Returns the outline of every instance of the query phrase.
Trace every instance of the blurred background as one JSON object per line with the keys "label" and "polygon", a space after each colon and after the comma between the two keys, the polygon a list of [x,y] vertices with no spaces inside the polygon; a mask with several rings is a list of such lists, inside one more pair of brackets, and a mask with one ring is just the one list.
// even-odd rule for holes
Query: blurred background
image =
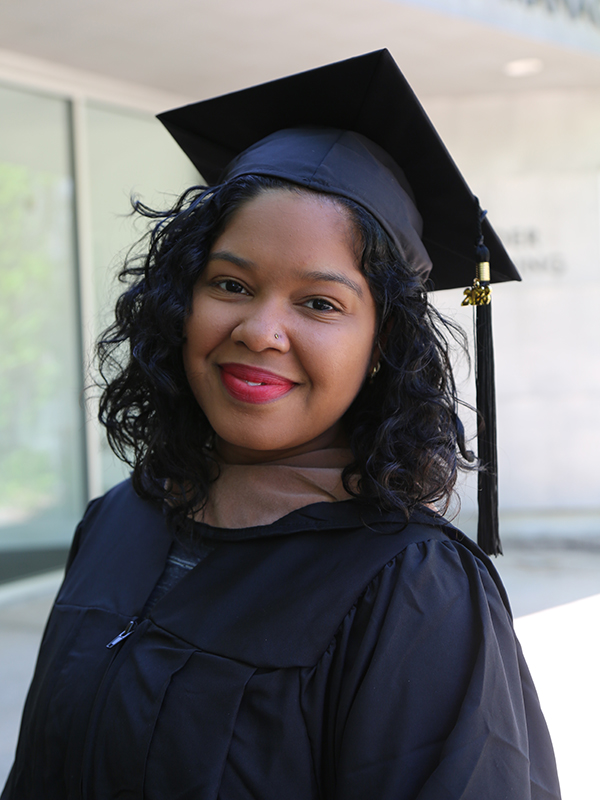
{"label": "blurred background", "polygon": [[[83,387],[91,382],[90,353],[94,339],[108,321],[116,293],[114,277],[127,250],[143,231],[129,215],[131,194],[159,208],[201,178],[153,116],[156,112],[386,46],[398,62],[524,277],[523,282],[494,288],[501,526],[506,556],[498,561],[518,616],[534,614],[524,622],[522,638],[538,637],[529,661],[538,659],[552,696],[554,680],[587,686],[584,713],[592,707],[584,669],[599,669],[598,605],[592,605],[600,594],[600,0],[3,0],[0,2],[0,607],[6,610],[3,652],[15,641],[15,658],[4,664],[19,679],[30,674],[31,666],[19,668],[19,635],[31,632],[23,659],[31,658],[73,531],[86,503],[127,474],[110,454],[95,421],[94,398],[83,401]],[[574,767],[560,750],[567,790],[564,797],[600,798],[583,767],[584,735],[578,738]],[[473,535],[476,523],[476,490],[472,480],[463,481],[457,524]],[[433,299],[440,308],[471,330],[471,310],[460,308],[461,291],[441,292]],[[473,400],[472,378],[464,363],[457,365],[462,393]],[[568,650],[571,660],[559,679],[550,670]],[[571,617],[537,617],[570,603]],[[15,689],[13,714],[17,720],[24,689]],[[585,731],[585,744],[599,746],[596,728]],[[566,632],[582,631],[576,643],[566,646]],[[553,723],[557,728],[571,724],[564,716]]]}

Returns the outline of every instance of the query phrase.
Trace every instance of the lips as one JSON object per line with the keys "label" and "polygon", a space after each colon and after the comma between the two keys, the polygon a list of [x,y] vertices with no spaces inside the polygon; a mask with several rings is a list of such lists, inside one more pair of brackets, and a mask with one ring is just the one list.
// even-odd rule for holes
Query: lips
{"label": "lips", "polygon": [[244,402],[255,403],[265,403],[281,397],[293,389],[296,384],[288,379],[263,369],[235,363],[219,364],[222,383],[227,391],[233,398]]}

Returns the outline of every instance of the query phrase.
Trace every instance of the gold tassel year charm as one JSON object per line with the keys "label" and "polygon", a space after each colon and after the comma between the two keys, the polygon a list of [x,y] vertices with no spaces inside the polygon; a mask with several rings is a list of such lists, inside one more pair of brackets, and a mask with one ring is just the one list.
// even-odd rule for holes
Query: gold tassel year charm
{"label": "gold tassel year charm", "polygon": [[476,277],[474,280],[472,287],[467,288],[463,291],[465,296],[461,304],[463,306],[471,305],[476,306],[488,305],[491,301],[491,287],[489,286],[490,276],[490,268],[489,261],[483,261],[477,264]]}

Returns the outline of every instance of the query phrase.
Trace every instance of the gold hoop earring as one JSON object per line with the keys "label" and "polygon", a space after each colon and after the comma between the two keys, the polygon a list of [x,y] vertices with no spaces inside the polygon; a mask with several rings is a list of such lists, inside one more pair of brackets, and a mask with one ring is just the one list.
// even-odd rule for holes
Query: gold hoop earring
{"label": "gold hoop earring", "polygon": [[379,360],[375,366],[373,368],[370,373],[369,378],[370,381],[373,381],[375,377],[380,370],[381,366],[381,361]]}

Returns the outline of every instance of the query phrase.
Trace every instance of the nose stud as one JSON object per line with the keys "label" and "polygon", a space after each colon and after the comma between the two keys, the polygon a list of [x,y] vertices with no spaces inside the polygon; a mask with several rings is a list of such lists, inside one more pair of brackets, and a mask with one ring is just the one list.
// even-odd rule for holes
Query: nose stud
{"label": "nose stud", "polygon": [[279,339],[280,337],[281,336],[277,333],[275,333],[274,336],[275,339]]}

